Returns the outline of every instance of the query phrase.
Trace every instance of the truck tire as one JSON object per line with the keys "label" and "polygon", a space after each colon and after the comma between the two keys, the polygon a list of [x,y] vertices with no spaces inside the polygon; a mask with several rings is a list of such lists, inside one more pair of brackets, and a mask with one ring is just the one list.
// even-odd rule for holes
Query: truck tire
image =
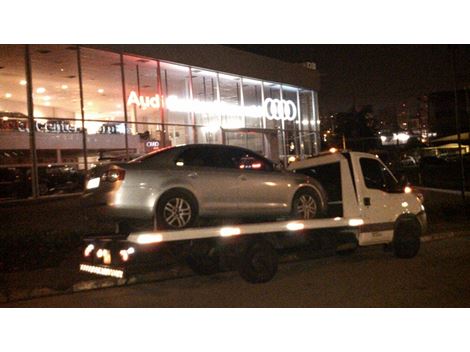
{"label": "truck tire", "polygon": [[246,281],[250,283],[264,283],[270,281],[276,273],[278,268],[278,256],[276,250],[269,242],[263,240],[261,241],[255,241],[249,244],[240,256],[239,266],[238,270],[241,277]]}
{"label": "truck tire", "polygon": [[172,190],[162,195],[157,204],[156,212],[157,228],[161,230],[179,230],[191,227],[195,224],[198,214],[197,202],[190,192],[179,190]]}
{"label": "truck tire", "polygon": [[396,257],[401,258],[412,258],[416,256],[419,251],[420,247],[420,239],[421,229],[419,224],[415,221],[404,221],[397,224],[394,234],[393,244],[393,250]]}

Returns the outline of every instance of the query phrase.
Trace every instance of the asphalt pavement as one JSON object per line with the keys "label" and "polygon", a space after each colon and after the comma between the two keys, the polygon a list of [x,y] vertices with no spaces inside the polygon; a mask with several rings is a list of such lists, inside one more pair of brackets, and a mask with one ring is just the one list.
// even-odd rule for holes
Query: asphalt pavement
{"label": "asphalt pavement", "polygon": [[204,277],[196,276],[151,283],[104,289],[10,303],[2,305],[6,307],[470,307],[470,237],[457,237],[449,239],[423,243],[420,253],[414,259],[397,259],[390,253],[386,253],[379,247],[359,248],[353,255],[345,257],[332,257],[280,264],[279,272],[271,282],[255,285],[246,283],[234,272],[223,273]]}

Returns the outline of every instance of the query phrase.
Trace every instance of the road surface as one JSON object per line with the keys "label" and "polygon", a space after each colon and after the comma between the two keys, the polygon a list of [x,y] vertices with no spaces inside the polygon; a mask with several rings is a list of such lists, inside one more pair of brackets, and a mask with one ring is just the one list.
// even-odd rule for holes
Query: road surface
{"label": "road surface", "polygon": [[13,307],[470,307],[470,236],[424,243],[418,256],[413,259],[397,259],[390,253],[384,253],[380,247],[360,248],[353,255],[345,257],[333,257],[281,264],[277,275],[270,283],[255,285],[244,282],[236,272],[232,272],[203,277],[192,277],[131,286],[98,290],[11,303],[4,306]]}

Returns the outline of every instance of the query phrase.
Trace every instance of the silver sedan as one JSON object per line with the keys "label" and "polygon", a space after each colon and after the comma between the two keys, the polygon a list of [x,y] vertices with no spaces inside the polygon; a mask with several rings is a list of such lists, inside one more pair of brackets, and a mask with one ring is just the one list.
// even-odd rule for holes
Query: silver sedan
{"label": "silver sedan", "polygon": [[108,215],[117,221],[131,221],[139,219],[154,220],[160,229],[181,229],[197,225],[200,219],[228,218],[245,219],[260,219],[286,217],[309,219],[322,216],[325,212],[327,204],[325,192],[320,184],[310,177],[285,171],[271,161],[247,149],[231,146],[221,145],[195,144],[162,149],[123,164],[113,164],[96,167],[90,173],[84,197],[93,205],[102,206]]}

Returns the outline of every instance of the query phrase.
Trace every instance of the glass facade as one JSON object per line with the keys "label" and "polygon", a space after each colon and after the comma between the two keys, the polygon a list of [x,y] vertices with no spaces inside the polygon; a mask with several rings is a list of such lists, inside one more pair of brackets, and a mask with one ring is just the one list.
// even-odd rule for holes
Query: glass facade
{"label": "glass facade", "polygon": [[86,171],[98,163],[116,160],[125,160],[167,146],[192,143],[212,143],[242,146],[257,152],[275,161],[283,162],[316,154],[319,150],[317,101],[316,92],[275,82],[262,81],[253,77],[245,77],[148,58],[72,45],[0,45],[0,201],[13,199],[81,192]]}

